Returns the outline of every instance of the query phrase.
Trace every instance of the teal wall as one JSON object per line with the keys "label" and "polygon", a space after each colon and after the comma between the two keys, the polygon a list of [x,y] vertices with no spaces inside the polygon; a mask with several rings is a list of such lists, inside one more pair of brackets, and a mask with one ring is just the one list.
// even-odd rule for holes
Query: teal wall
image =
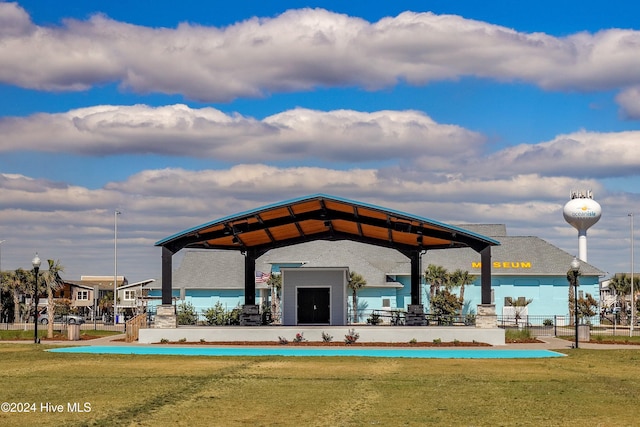
{"label": "teal wall", "polygon": [[[528,315],[534,316],[559,315],[570,315],[568,307],[568,283],[565,276],[534,276],[530,277],[514,276],[493,276],[492,281],[493,301],[498,315],[502,314],[505,297],[534,299],[528,307]],[[411,302],[410,276],[397,276],[396,281],[402,284],[402,288],[364,288],[357,292],[359,313],[361,313],[359,321],[365,322],[371,310],[392,309],[406,309]],[[243,289],[226,290],[206,289],[192,290],[186,289],[184,299],[194,305],[198,313],[214,306],[218,301],[230,310],[244,303],[244,293]],[[481,303],[481,293],[480,278],[465,288],[465,313],[475,313],[477,305]],[[599,301],[599,278],[595,276],[581,276],[578,292],[590,294]],[[428,292],[428,285],[422,283],[422,302],[427,312],[429,307]],[[351,313],[352,296],[351,291],[347,289],[347,301],[349,313]],[[151,290],[149,296],[161,296],[161,290]],[[173,297],[180,298],[180,290],[173,290]],[[385,299],[390,299],[390,307],[382,307]],[[160,305],[160,300],[150,301],[149,306]],[[257,292],[256,303],[261,304],[260,292]]]}

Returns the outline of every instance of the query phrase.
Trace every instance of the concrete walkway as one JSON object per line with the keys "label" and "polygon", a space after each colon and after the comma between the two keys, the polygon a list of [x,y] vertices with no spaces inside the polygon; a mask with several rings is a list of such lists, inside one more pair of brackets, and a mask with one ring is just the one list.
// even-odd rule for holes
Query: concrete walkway
{"label": "concrete walkway", "polygon": [[[542,341],[541,343],[507,344],[506,347],[516,349],[543,349],[554,350],[569,349],[573,348],[575,344],[574,341],[569,341],[554,337],[537,337],[538,340]],[[600,350],[623,349],[629,349],[640,350],[640,345],[614,344],[603,344],[580,342],[578,344],[579,349],[595,349]]]}
{"label": "concrete walkway", "polygon": [[[119,334],[90,340],[69,341],[67,340],[43,340],[41,343],[45,345],[57,345],[72,346],[76,345],[93,346],[106,346],[138,345],[142,346],[155,345],[158,344],[150,344],[126,343],[124,340],[126,334]],[[496,349],[542,349],[553,350],[572,349],[575,342],[553,337],[538,337],[539,343],[510,343],[503,346],[495,346]],[[640,345],[616,344],[603,344],[580,342],[579,349],[602,350],[620,350],[624,349],[629,350],[640,350]],[[16,343],[29,344],[33,341],[21,340],[14,341],[0,341],[0,343]]]}

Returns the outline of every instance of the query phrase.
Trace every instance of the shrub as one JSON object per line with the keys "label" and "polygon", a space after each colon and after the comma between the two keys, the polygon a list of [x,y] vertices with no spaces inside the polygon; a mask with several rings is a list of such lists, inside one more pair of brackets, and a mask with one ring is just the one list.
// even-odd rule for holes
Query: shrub
{"label": "shrub", "polygon": [[240,315],[242,311],[242,308],[238,306],[239,307],[236,307],[228,313],[228,317],[227,322],[230,325],[239,325],[240,323]]}
{"label": "shrub", "polygon": [[288,340],[284,337],[279,336],[278,338],[279,340],[279,344],[284,345],[288,344]]}
{"label": "shrub", "polygon": [[169,340],[165,338],[161,338],[160,341],[160,343],[165,344],[169,342]]}
{"label": "shrub", "polygon": [[195,325],[198,318],[197,313],[194,306],[189,302],[183,302],[178,306],[177,311],[177,321],[179,325]]}
{"label": "shrub", "polygon": [[303,333],[297,333],[294,339],[293,338],[293,342],[298,343],[302,342],[307,341],[303,336]]}
{"label": "shrub", "polygon": [[548,318],[543,320],[543,326],[550,327],[548,326],[553,326],[553,320]]}
{"label": "shrub", "polygon": [[436,344],[441,344],[442,342],[443,341],[439,338],[437,338],[433,340],[433,343]]}
{"label": "shrub", "polygon": [[322,341],[326,343],[330,342],[333,340],[333,336],[328,333],[327,333],[323,331],[322,334]]}
{"label": "shrub", "polygon": [[411,344],[417,344],[417,340],[414,338],[413,338],[408,342]]}
{"label": "shrub", "polygon": [[377,325],[382,323],[382,319],[381,319],[379,314],[375,313],[372,313],[370,317],[367,319],[367,323],[373,325]]}
{"label": "shrub", "polygon": [[218,301],[214,306],[204,311],[204,316],[206,320],[207,325],[222,325],[226,324],[229,316],[225,310],[221,302]]}
{"label": "shrub", "polygon": [[182,338],[178,340],[178,342],[183,343],[184,343],[188,340],[186,338]]}
{"label": "shrub", "polygon": [[345,336],[345,341],[344,339],[345,344],[349,345],[355,343],[359,338],[359,333],[355,332],[355,329],[349,329],[347,334]]}

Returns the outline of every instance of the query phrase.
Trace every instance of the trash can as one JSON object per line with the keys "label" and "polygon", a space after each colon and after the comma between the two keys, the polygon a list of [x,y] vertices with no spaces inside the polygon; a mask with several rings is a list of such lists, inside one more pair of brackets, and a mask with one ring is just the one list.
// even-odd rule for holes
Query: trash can
{"label": "trash can", "polygon": [[71,341],[75,341],[80,340],[80,325],[78,324],[69,324],[68,327],[68,340]]}
{"label": "trash can", "polygon": [[589,342],[590,340],[590,326],[588,325],[578,325],[578,341],[581,342]]}

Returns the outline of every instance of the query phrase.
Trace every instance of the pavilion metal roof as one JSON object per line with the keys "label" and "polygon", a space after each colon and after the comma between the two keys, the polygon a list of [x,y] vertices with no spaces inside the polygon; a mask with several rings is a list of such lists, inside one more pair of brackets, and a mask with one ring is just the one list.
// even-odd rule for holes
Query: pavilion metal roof
{"label": "pavilion metal roof", "polygon": [[350,240],[407,251],[449,248],[469,247],[479,251],[486,247],[500,244],[497,240],[454,226],[402,212],[321,193],[280,202],[222,218],[191,228],[156,242],[155,246],[165,247],[174,253],[184,248],[221,249],[244,251],[250,250],[262,254],[274,248],[287,246],[313,240]]}

